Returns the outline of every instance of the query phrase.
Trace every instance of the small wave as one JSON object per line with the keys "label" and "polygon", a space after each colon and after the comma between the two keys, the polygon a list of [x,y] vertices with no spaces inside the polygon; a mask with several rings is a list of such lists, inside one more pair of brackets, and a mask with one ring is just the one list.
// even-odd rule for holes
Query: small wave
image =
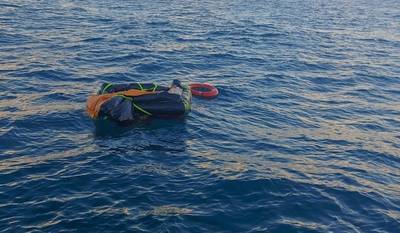
{"label": "small wave", "polygon": [[163,205],[165,206],[160,206],[153,209],[149,211],[144,212],[141,214],[150,215],[162,216],[181,215],[185,215],[192,214],[193,212],[193,210],[188,208],[176,207],[177,206],[167,205]]}

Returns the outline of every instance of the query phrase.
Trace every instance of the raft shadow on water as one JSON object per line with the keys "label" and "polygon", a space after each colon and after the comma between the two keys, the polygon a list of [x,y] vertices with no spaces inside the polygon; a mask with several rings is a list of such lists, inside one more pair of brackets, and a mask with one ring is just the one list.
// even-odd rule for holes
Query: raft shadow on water
{"label": "raft shadow on water", "polygon": [[[118,154],[122,156],[129,156],[136,153],[149,152],[159,158],[160,154],[176,155],[186,152],[188,146],[187,142],[190,137],[184,118],[174,119],[160,119],[156,118],[124,125],[106,120],[99,120],[95,121],[94,141],[103,151],[107,151],[107,154]],[[147,153],[141,155],[146,157]]]}
{"label": "raft shadow on water", "polygon": [[108,120],[95,120],[94,123],[95,127],[94,136],[97,138],[106,138],[121,137],[135,130],[143,132],[156,130],[161,129],[166,130],[164,129],[169,129],[173,128],[177,130],[182,132],[187,133],[185,120],[184,118],[164,119],[156,118],[158,119],[154,119],[140,120],[136,121],[127,123],[121,123]]}

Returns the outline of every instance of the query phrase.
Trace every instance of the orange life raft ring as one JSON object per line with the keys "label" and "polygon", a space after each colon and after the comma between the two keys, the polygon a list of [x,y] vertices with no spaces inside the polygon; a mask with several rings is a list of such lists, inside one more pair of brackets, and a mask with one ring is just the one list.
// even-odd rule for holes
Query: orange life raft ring
{"label": "orange life raft ring", "polygon": [[212,85],[211,84],[203,83],[193,83],[189,85],[190,87],[191,92],[194,96],[198,96],[202,97],[211,98],[216,97],[219,93],[218,89]]}

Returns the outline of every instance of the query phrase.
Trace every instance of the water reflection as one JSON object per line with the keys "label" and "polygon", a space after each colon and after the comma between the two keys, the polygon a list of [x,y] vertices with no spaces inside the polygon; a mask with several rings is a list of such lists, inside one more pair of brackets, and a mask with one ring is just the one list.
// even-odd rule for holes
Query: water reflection
{"label": "water reflection", "polygon": [[133,123],[123,125],[106,120],[97,121],[95,122],[94,141],[101,151],[107,150],[107,153],[118,154],[124,156],[136,152],[156,152],[161,154],[168,153],[176,154],[185,152],[187,148],[187,141],[190,137],[187,127],[185,119],[151,119],[144,121],[140,121]]}
{"label": "water reflection", "polygon": [[165,131],[172,130],[172,134],[187,134],[186,128],[185,119],[147,119],[133,122],[123,123],[119,123],[114,121],[106,120],[97,120],[93,121],[95,128],[94,132],[96,137],[118,137],[123,136],[127,133],[136,131],[137,132],[150,132],[156,130],[161,130]]}

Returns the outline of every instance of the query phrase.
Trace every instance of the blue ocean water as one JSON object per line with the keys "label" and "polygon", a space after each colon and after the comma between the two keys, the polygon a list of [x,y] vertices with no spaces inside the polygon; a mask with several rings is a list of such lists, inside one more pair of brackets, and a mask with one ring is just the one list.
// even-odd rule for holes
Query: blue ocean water
{"label": "blue ocean water", "polygon": [[[75,0],[0,0],[0,232],[329,232],[400,232],[400,2],[396,0],[332,0],[229,0],[214,1],[174,0],[135,1]],[[128,127],[96,128],[85,112],[86,97],[96,91],[103,82],[123,83],[136,81],[169,84],[173,78],[187,82],[211,82],[219,88],[220,96],[214,100],[194,99],[192,113],[184,120],[158,120]]]}

